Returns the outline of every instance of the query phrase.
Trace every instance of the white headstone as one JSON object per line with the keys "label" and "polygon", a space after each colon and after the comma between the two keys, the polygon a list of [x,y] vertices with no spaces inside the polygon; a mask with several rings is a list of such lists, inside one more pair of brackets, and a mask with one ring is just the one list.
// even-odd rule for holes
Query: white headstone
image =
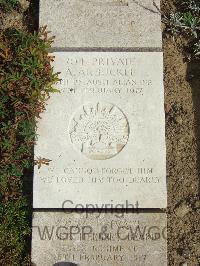
{"label": "white headstone", "polygon": [[59,52],[55,54],[54,70],[61,72],[62,83],[57,86],[61,91],[52,95],[38,125],[38,139],[35,149],[35,159],[38,160],[43,158],[51,160],[48,166],[44,164],[39,168],[36,164],[34,176],[34,208],[74,208],[79,204],[84,207],[90,203],[90,208],[107,208],[130,204],[129,208],[137,205],[141,208],[166,208],[166,170],[165,129],[163,79],[163,62],[162,53],[156,52],[135,53],[115,52]]}

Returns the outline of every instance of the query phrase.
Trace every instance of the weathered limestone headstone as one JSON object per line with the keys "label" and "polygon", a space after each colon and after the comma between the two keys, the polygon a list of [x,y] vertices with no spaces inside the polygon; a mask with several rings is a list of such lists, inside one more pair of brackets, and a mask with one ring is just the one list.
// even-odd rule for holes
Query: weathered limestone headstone
{"label": "weathered limestone headstone", "polygon": [[160,4],[160,0],[155,0],[155,5],[152,0],[47,0],[40,0],[40,25],[48,25],[48,29],[56,36],[53,46],[57,48],[73,48],[77,47],[88,48],[96,48],[100,47],[105,48],[134,48],[162,48],[161,21],[159,9]]}
{"label": "weathered limestone headstone", "polygon": [[58,265],[62,262],[64,266],[64,261],[68,265],[92,266],[96,265],[112,266],[154,266],[167,265],[166,228],[166,215],[163,213],[109,213],[100,213],[96,212],[92,213],[71,213],[67,214],[63,212],[35,212],[33,220],[33,232],[32,261],[38,266],[49,266]]}
{"label": "weathered limestone headstone", "polygon": [[52,95],[46,110],[38,124],[38,139],[35,151],[35,158],[45,158],[51,160],[49,166],[35,167],[34,190],[34,208],[62,208],[65,201],[69,200],[74,202],[64,206],[70,208],[76,204],[91,205],[90,207],[103,207],[107,204],[117,205],[127,201],[131,204],[138,202],[140,208],[166,208],[165,132],[163,100],[163,64],[162,53],[116,52],[108,53],[102,52],[56,52],[55,57],[54,70],[61,72],[62,83],[58,87],[61,92]]}

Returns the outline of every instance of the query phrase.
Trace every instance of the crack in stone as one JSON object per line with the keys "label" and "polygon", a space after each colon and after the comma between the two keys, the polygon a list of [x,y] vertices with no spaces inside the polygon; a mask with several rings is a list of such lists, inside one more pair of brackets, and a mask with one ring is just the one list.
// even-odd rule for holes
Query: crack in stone
{"label": "crack in stone", "polygon": [[103,1],[99,0],[101,1],[95,0],[81,0],[81,1],[89,4],[93,4],[95,6],[129,6],[129,4],[127,0],[117,0],[113,1],[109,0],[105,1],[105,0]]}

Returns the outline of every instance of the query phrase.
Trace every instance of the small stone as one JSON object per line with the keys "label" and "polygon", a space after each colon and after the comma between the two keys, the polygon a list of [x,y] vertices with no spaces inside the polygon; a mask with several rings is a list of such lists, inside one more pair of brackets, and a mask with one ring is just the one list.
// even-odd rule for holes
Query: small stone
{"label": "small stone", "polygon": [[30,4],[29,1],[25,0],[20,0],[20,4],[23,9],[26,10],[28,9]]}
{"label": "small stone", "polygon": [[184,203],[182,203],[182,204],[178,206],[175,210],[176,217],[177,216],[179,217],[182,218],[191,211],[191,208],[187,205]]}
{"label": "small stone", "polygon": [[189,259],[191,255],[191,253],[189,249],[184,249],[182,252],[182,254],[185,259]]}
{"label": "small stone", "polygon": [[178,124],[182,125],[183,121],[181,116],[177,116],[176,119],[175,119]]}
{"label": "small stone", "polygon": [[171,105],[167,104],[164,105],[165,111],[166,112],[164,113],[169,114],[171,110]]}
{"label": "small stone", "polygon": [[195,206],[195,208],[200,209],[200,201],[196,201]]}
{"label": "small stone", "polygon": [[189,265],[185,262],[183,263],[181,263],[180,266],[185,266]]}

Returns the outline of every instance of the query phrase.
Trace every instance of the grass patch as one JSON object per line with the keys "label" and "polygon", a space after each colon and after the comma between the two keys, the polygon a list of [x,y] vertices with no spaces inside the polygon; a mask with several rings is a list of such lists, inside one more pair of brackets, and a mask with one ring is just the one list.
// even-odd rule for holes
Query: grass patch
{"label": "grass patch", "polygon": [[198,0],[178,0],[177,3],[177,11],[175,12],[171,12],[171,13],[167,15],[163,15],[163,21],[167,26],[167,31],[173,35],[175,37],[179,35],[181,35],[185,37],[188,41],[188,45],[187,49],[191,54],[193,56],[199,59],[200,55],[200,1]]}
{"label": "grass patch", "polygon": [[0,9],[4,11],[5,12],[10,12],[14,9],[19,9],[20,7],[21,6],[19,1],[17,0],[0,0]]}
{"label": "grass patch", "polygon": [[36,137],[35,133],[36,125],[36,119],[45,108],[45,103],[51,93],[57,91],[52,87],[58,80],[58,73],[54,73],[50,64],[53,58],[48,56],[48,51],[52,43],[53,39],[49,38],[45,28],[36,33],[32,34],[14,29],[9,29],[1,33],[0,38],[0,236],[0,265],[29,265],[29,259],[27,255],[27,250],[30,243],[31,223],[31,206],[32,196],[27,194],[25,190],[27,180],[31,180],[32,177],[27,174],[29,170],[33,168],[33,147]]}

